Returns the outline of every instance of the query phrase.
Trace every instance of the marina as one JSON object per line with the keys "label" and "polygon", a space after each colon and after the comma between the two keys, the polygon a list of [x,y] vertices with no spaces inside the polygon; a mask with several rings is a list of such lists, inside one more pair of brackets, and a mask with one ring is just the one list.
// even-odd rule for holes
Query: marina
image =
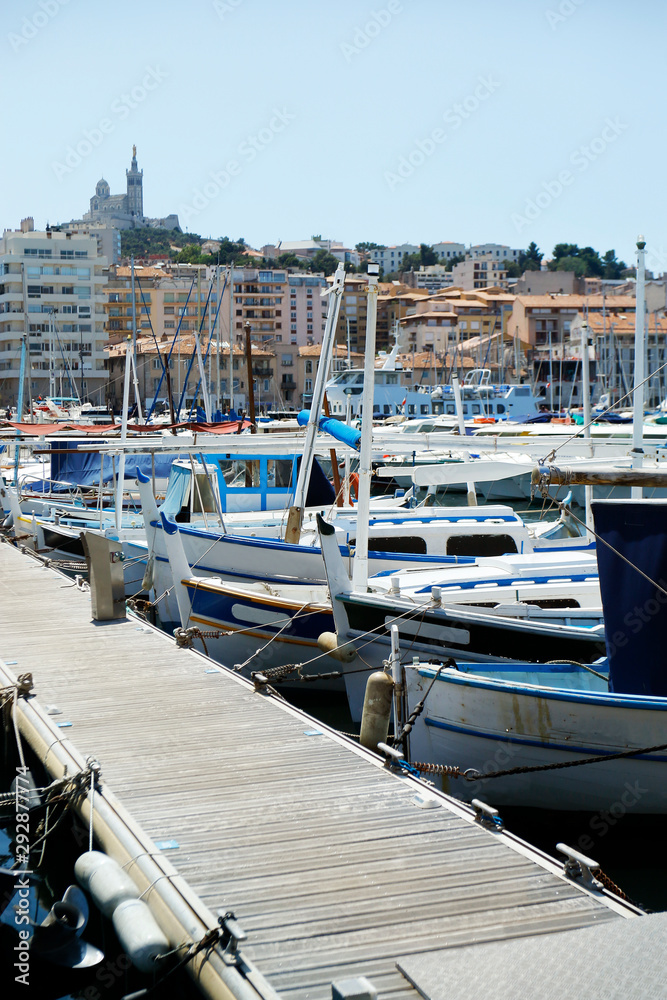
{"label": "marina", "polygon": [[[399,957],[507,940],[540,934],[546,950],[562,931],[642,919],[649,939],[661,933],[659,923],[592,883],[566,877],[560,865],[492,824],[489,830],[475,820],[475,810],[446,797],[406,773],[388,771],[383,760],[243,680],[133,618],[91,622],[90,594],[10,545],[0,545],[3,685],[13,684],[17,674],[32,673],[35,697],[20,698],[16,707],[22,736],[54,777],[61,776],[65,759],[76,770],[92,755],[101,767],[101,782],[92,800],[95,846],[117,859],[137,884],[172,947],[198,941],[217,926],[216,911],[233,911],[245,934],[236,963],[226,966],[216,945],[188,966],[199,988],[208,996],[329,997],[332,982],[365,976],[383,998],[417,995],[397,967]],[[39,605],[42,625],[38,633],[25,627],[26,609]],[[174,915],[186,904],[189,922],[174,926]],[[79,807],[85,824],[89,819],[90,797],[83,797]],[[126,825],[121,835],[110,822],[110,811]],[[46,715],[44,705],[57,706],[57,715]]]}

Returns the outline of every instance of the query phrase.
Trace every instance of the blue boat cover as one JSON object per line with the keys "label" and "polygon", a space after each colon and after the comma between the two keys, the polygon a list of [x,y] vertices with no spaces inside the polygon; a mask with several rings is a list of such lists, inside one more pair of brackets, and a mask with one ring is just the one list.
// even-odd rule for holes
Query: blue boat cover
{"label": "blue boat cover", "polygon": [[[81,451],[76,450],[81,443],[88,445],[101,442],[88,439],[84,442],[68,440],[66,446],[67,450],[64,454],[63,442],[52,442],[51,466],[52,492],[69,489],[66,484],[77,484],[83,486],[97,486],[100,481],[101,463],[103,459],[103,483],[108,483],[112,480],[114,466],[112,457],[108,455],[101,456],[99,452]],[[138,467],[148,478],[152,476],[152,463],[150,454],[126,454],[125,480],[136,479]],[[177,456],[171,455],[155,454],[155,475],[159,478],[168,478],[172,463]],[[33,488],[41,488],[39,484],[33,484]],[[118,464],[118,456],[115,457],[116,468]],[[56,483],[63,484],[59,488]]]}
{"label": "blue boat cover", "polygon": [[[626,502],[610,501],[597,501],[593,503],[595,530],[602,540],[597,543],[597,556],[610,672],[609,689],[618,693],[667,697],[667,664],[665,660],[665,642],[667,635],[667,595],[655,587],[656,583],[667,592],[667,503],[630,500]],[[625,562],[609,546],[621,553],[632,565]],[[653,583],[643,577],[637,569],[646,574]]]}

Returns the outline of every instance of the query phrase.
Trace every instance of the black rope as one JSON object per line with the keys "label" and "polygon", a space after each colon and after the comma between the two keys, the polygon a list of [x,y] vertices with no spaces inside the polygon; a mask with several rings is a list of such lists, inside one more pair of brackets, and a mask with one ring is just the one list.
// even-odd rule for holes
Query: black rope
{"label": "black rope", "polygon": [[657,752],[667,749],[667,744],[661,745],[582,759],[537,766],[526,766],[486,773],[473,773],[472,769],[465,772],[464,777],[469,781],[483,780],[489,778],[518,774],[560,769],[594,763],[630,757]]}

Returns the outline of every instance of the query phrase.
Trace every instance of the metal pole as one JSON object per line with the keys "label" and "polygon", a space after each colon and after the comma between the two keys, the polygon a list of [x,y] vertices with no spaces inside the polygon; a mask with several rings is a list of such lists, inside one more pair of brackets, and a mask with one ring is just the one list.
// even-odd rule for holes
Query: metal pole
{"label": "metal pole", "polygon": [[133,379],[137,409],[137,418],[139,423],[142,420],[141,403],[138,379],[137,364],[137,332],[136,309],[135,284],[135,273],[134,258],[132,255],[131,260],[131,285],[132,307],[132,357]]}
{"label": "metal pole", "polygon": [[[456,411],[459,433],[464,438],[466,433],[459,378],[457,372],[453,372],[451,381],[454,393]],[[467,483],[467,501],[469,506],[474,506],[477,504],[475,487],[474,481],[471,481]]]}
{"label": "metal pole", "polygon": [[245,346],[248,388],[249,408],[251,427],[251,432],[256,434],[255,398],[254,393],[252,365],[251,340],[251,324],[246,320],[245,329]]}
{"label": "metal pole", "polygon": [[[639,236],[637,242],[636,305],[634,352],[634,389],[632,465],[632,469],[641,469],[643,462],[643,429],[644,407],[645,353],[645,249],[646,243],[643,236]],[[641,499],[643,495],[642,487],[633,487],[631,491],[631,497]]]}
{"label": "metal pole", "polygon": [[220,346],[220,324],[219,317],[221,304],[220,301],[220,268],[218,263],[216,270],[216,314],[217,322],[214,327],[214,331],[216,338],[216,407],[219,413],[222,414],[223,408],[221,394]]}
{"label": "metal pole", "polygon": [[[591,436],[590,427],[591,411],[590,388],[589,353],[590,338],[588,325],[584,323],[581,328],[582,374],[584,437],[589,440]],[[584,490],[585,495],[586,525],[592,532],[594,525],[591,503],[592,499],[592,487],[587,485]]]}
{"label": "metal pole", "polygon": [[122,503],[124,483],[125,459],[125,445],[127,441],[127,433],[129,398],[131,361],[131,337],[126,341],[125,367],[123,397],[123,405],[121,421],[121,447],[116,484],[115,511],[115,522],[116,530],[119,531],[122,523]]}
{"label": "metal pole", "polygon": [[375,350],[379,264],[368,264],[369,285],[367,291],[368,298],[367,311],[363,392],[362,397],[362,432],[359,463],[359,492],[357,508],[357,545],[353,566],[353,589],[363,591],[367,588],[368,572],[368,534],[370,502],[373,405],[375,382]]}
{"label": "metal pole", "polygon": [[229,320],[228,324],[229,328],[229,396],[230,400],[229,407],[231,420],[231,412],[234,407],[233,346],[233,341],[234,337],[233,330],[233,321],[234,273],[234,265],[232,260],[230,265],[229,282]]}

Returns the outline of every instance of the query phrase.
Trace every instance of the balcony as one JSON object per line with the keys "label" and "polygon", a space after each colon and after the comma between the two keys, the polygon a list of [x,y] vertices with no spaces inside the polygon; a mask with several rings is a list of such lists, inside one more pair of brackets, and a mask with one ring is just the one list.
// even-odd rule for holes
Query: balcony
{"label": "balcony", "polygon": [[252,365],[252,374],[257,377],[264,378],[269,378],[273,377],[273,369],[270,367],[260,366],[256,366]]}
{"label": "balcony", "polygon": [[296,383],[294,377],[291,375],[282,375],[281,388],[296,388]]}

